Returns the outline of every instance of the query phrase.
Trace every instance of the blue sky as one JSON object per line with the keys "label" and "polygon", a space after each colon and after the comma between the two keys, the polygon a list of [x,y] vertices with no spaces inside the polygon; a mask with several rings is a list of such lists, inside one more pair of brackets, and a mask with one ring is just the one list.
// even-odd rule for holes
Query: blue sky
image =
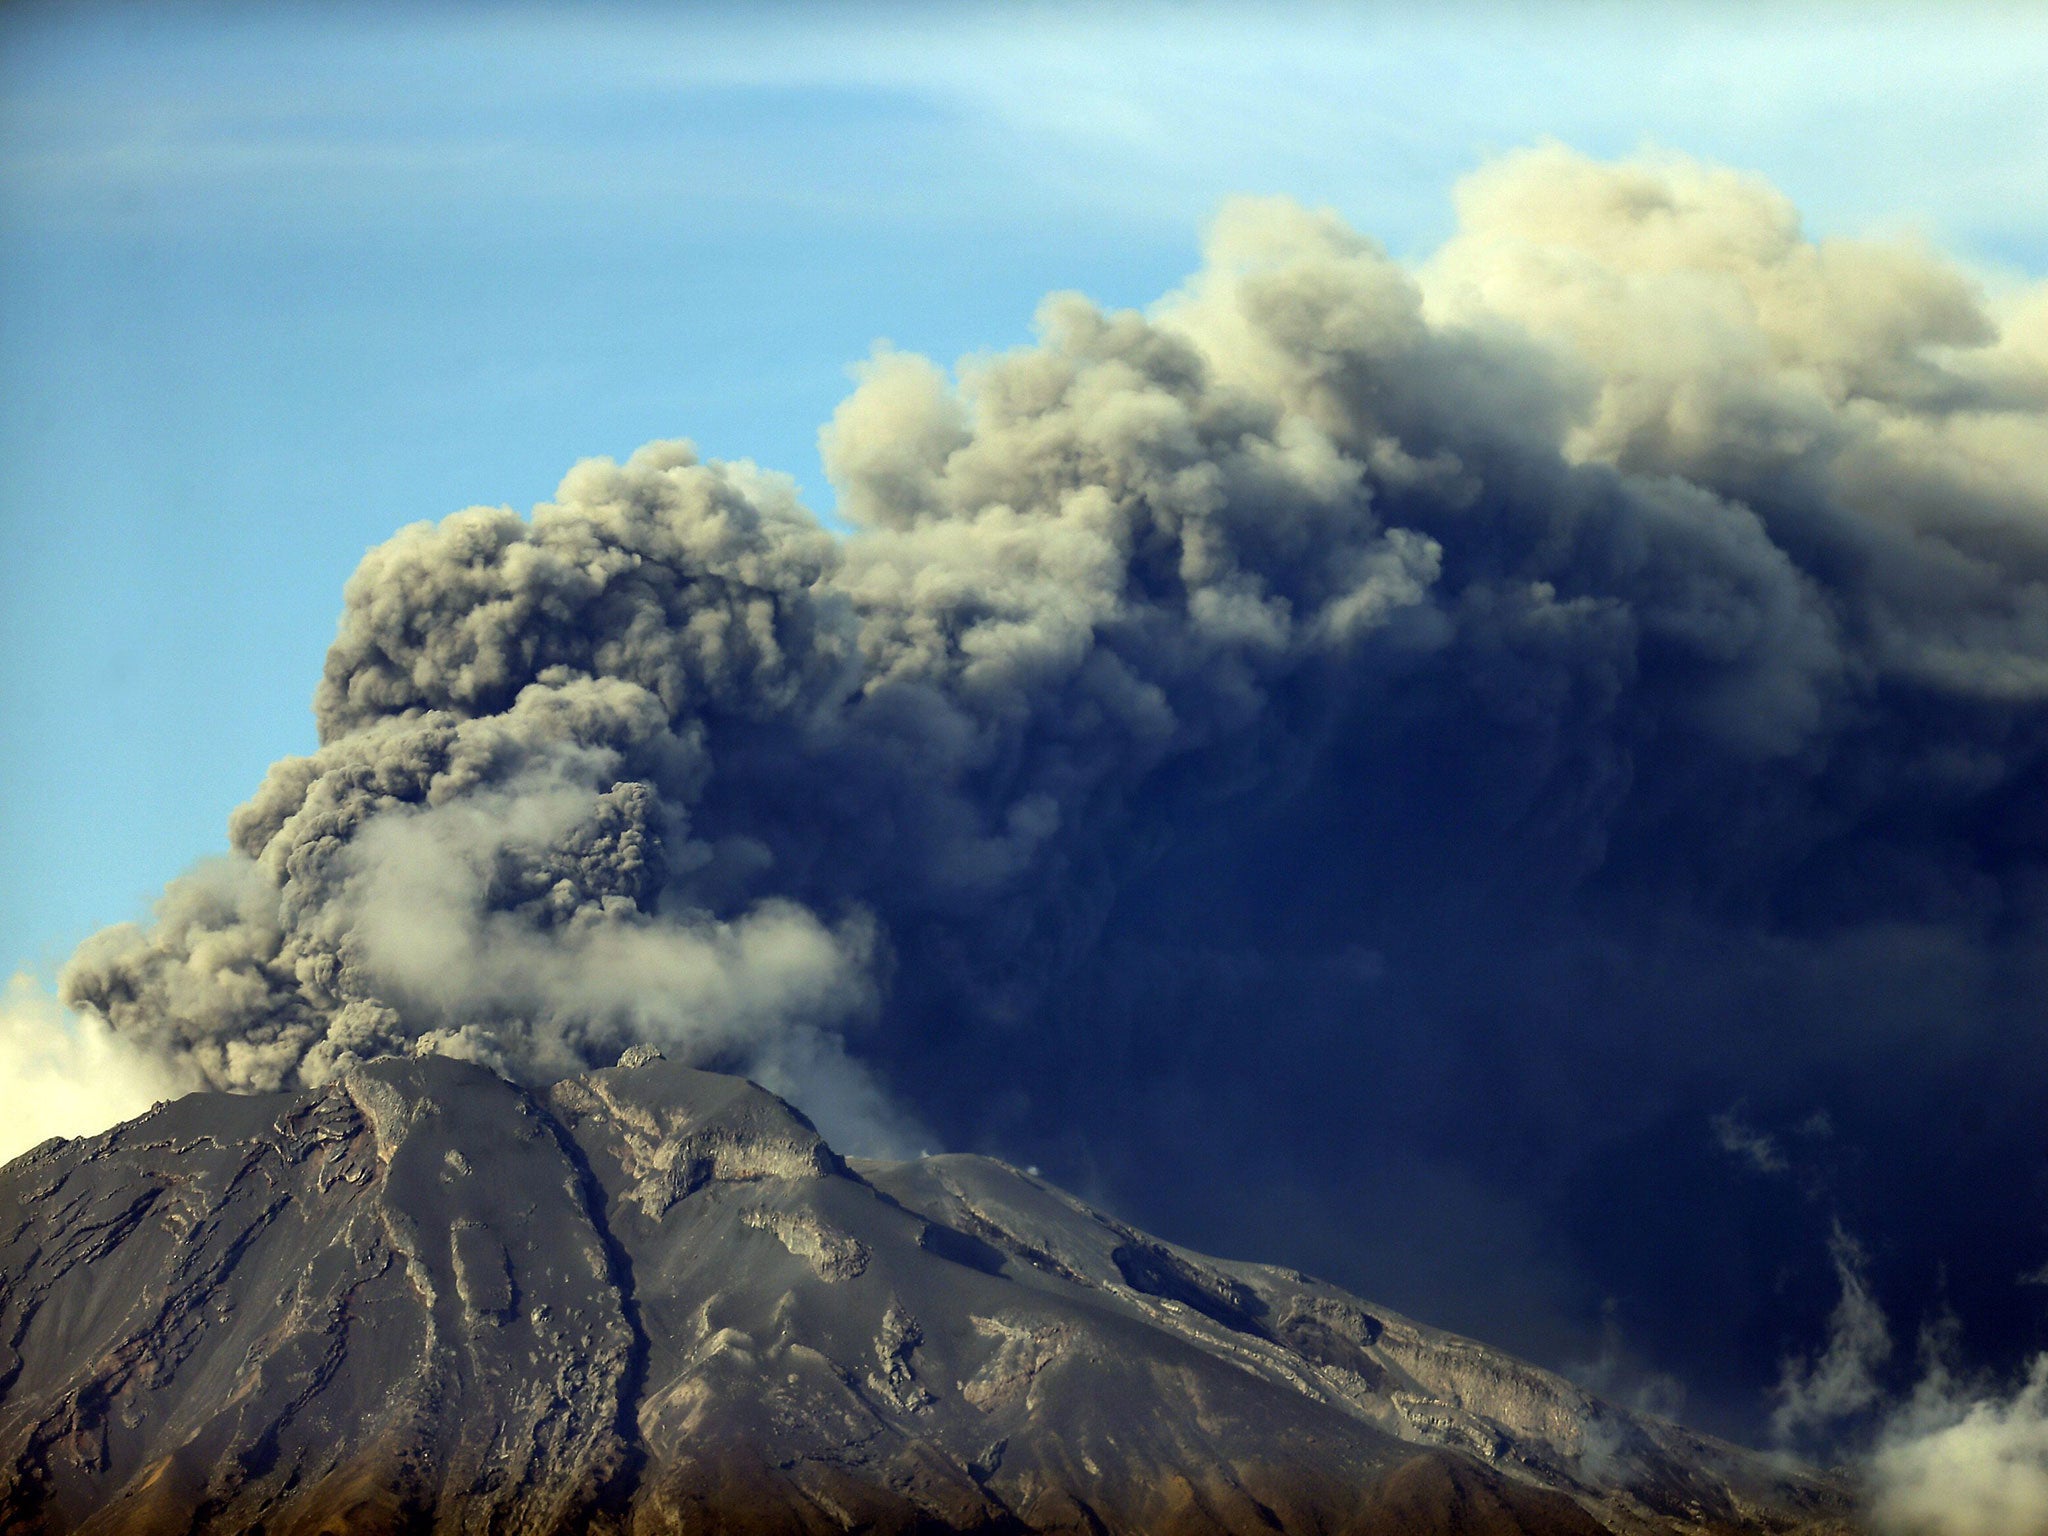
{"label": "blue sky", "polygon": [[0,963],[48,968],[93,927],[139,913],[166,878],[224,843],[225,817],[275,757],[313,744],[307,702],[347,576],[364,549],[402,524],[480,502],[531,505],[575,459],[670,435],[788,471],[827,509],[814,434],[877,339],[943,357],[1021,342],[1044,292],[1074,287],[1113,305],[1149,302],[1193,268],[1201,227],[1225,195],[1272,191],[1330,205],[1403,256],[1424,253],[1451,228],[1450,186],[1488,156],[1548,135],[1599,155],[1657,144],[1768,175],[1822,234],[1914,230],[1990,271],[2048,272],[2048,16],[2020,7],[1096,7],[538,9],[29,6],[0,14],[0,934]]}

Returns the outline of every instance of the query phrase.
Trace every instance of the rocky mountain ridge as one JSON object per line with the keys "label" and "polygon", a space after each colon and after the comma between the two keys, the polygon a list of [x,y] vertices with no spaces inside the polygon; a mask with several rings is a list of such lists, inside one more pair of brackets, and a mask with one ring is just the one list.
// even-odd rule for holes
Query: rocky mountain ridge
{"label": "rocky mountain ridge", "polygon": [[1604,1403],[1560,1377],[1378,1308],[1296,1271],[1210,1259],[1148,1236],[1003,1163],[968,1155],[849,1165],[793,1109],[748,1081],[684,1068],[639,1050],[611,1068],[530,1093],[472,1065],[441,1058],[378,1061],[304,1094],[189,1096],[97,1137],[45,1144],[0,1171],[0,1523],[7,1532],[747,1532],[1496,1533],[1834,1532],[1852,1530],[1847,1492],[1824,1477]]}

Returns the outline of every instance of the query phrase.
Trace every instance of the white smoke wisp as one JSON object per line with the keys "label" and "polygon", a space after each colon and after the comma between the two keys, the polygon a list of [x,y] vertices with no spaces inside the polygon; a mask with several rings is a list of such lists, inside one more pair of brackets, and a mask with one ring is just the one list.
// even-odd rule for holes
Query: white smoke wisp
{"label": "white smoke wisp", "polygon": [[12,976],[0,1001],[0,1162],[9,1161],[52,1137],[74,1138],[92,1135],[149,1109],[153,1103],[201,1087],[196,1074],[149,1055],[115,1033],[103,1020],[67,1011],[47,989],[26,973]]}
{"label": "white smoke wisp", "polygon": [[1830,1255],[1842,1294],[1830,1319],[1827,1342],[1817,1357],[1785,1361],[1770,1426],[1780,1444],[1792,1444],[1806,1433],[1821,1431],[1868,1410],[1881,1401],[1884,1392],[1878,1374],[1893,1353],[1893,1342],[1886,1316],[1869,1284],[1867,1255],[1856,1239],[1837,1223],[1830,1237]]}
{"label": "white smoke wisp", "polygon": [[1787,1172],[1791,1165],[1775,1138],[1746,1124],[1735,1108],[1711,1117],[1710,1123],[1720,1149],[1761,1175],[1769,1176]]}
{"label": "white smoke wisp", "polygon": [[[507,855],[557,846],[581,828],[594,795],[589,788],[529,774],[496,789],[433,805],[392,809],[364,828],[349,847],[348,870],[330,917],[352,945],[367,984],[404,1014],[456,1031],[492,1021],[521,1020],[528,1027],[515,1038],[500,1031],[503,1069],[525,1078],[573,1073],[586,1061],[643,1041],[699,1058],[737,1051],[768,1032],[834,1025],[865,1004],[872,934],[857,915],[832,928],[795,903],[770,899],[732,918],[650,913],[624,901],[569,908],[560,918],[537,923],[505,905],[497,885]],[[543,902],[555,896],[560,880],[543,891]]]}
{"label": "white smoke wisp", "polygon": [[506,860],[561,847],[583,828],[598,790],[572,769],[536,768],[493,790],[383,814],[353,839],[329,918],[349,944],[366,985],[408,1019],[435,1021],[407,1049],[470,1057],[520,1081],[547,1081],[615,1056],[629,1043],[651,1043],[683,1059],[733,1066],[804,1106],[844,1150],[859,1155],[903,1155],[927,1137],[846,1050],[842,1029],[865,1020],[875,1006],[873,922],[856,910],[830,926],[798,903],[769,897],[730,918],[654,913],[622,900],[576,908],[542,924],[505,905],[500,884]]}

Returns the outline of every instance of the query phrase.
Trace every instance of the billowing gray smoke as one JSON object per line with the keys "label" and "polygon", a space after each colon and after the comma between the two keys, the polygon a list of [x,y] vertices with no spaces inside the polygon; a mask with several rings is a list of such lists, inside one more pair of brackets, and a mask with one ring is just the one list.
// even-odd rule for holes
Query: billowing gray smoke
{"label": "billowing gray smoke", "polygon": [[[2010,1279],[2048,1258],[2040,1124],[2048,825],[2048,292],[1994,293],[1913,245],[1808,241],[1768,187],[1680,161],[1599,165],[1552,147],[1501,161],[1461,189],[1462,232],[1414,272],[1327,216],[1268,201],[1226,210],[1199,276],[1143,316],[1049,299],[1038,345],[942,373],[918,357],[879,354],[824,434],[847,536],[824,531],[781,478],[667,444],[580,465],[530,518],[483,508],[398,533],[358,570],[316,699],[320,750],[279,764],[232,824],[234,854],[170,888],[154,927],[101,933],[66,972],[66,1000],[222,1087],[270,1088],[390,1051],[443,1050],[545,1080],[641,1041],[764,1077],[858,1147],[937,1141],[1035,1156],[1191,1242],[1295,1256],[1456,1325],[1559,1359],[1606,1300],[1636,1350],[1733,1399],[1769,1381],[1794,1334],[1827,1313],[1829,1218],[1900,1235],[1871,1258],[1898,1305],[1940,1269],[1993,1350],[2020,1348],[2038,1308]],[[1783,1156],[1732,1162],[1714,1132],[1739,1110]]]}

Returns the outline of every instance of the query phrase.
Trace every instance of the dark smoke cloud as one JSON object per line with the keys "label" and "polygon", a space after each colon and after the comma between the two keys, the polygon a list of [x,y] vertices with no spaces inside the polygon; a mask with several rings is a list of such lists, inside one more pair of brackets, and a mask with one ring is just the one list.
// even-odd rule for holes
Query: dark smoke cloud
{"label": "dark smoke cloud", "polygon": [[[110,929],[81,948],[62,982],[67,1002],[220,1087],[315,1082],[364,1055],[440,1049],[546,1079],[645,1039],[784,1088],[855,1148],[982,1147],[1042,1163],[1185,1240],[1323,1267],[1395,1303],[1557,1361],[1626,1349],[1691,1381],[1700,1418],[1754,1429],[1782,1360],[1830,1315],[1832,1216],[1875,1238],[1856,1272],[1896,1310],[1947,1294],[1993,1355],[2042,1342],[2040,1300],[2012,1280],[2048,1259],[2048,1063],[2038,1018],[2048,972],[2048,295],[1994,292],[1911,244],[1809,241],[1768,186],[1679,160],[1601,165],[1552,147],[1502,160],[1460,189],[1461,233],[1413,272],[1331,217],[1277,201],[1228,208],[1196,278],[1144,315],[1049,299],[1037,345],[942,372],[919,357],[878,354],[823,435],[849,536],[825,533],[779,477],[665,444],[579,466],[530,518],[482,508],[400,532],[356,573],[316,700],[320,750],[279,764],[232,824],[234,854],[167,891],[155,927]],[[1795,1179],[1758,1178],[1759,1150],[1818,1162]]]}

